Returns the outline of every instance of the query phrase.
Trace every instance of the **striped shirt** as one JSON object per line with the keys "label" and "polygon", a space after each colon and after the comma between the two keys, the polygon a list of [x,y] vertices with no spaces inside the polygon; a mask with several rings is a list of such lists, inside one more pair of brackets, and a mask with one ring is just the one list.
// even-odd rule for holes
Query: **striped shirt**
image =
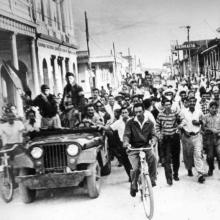
{"label": "striped shirt", "polygon": [[156,133],[158,136],[161,135],[165,136],[168,135],[172,135],[176,133],[177,127],[178,113],[177,115],[176,111],[171,110],[171,113],[167,114],[166,115],[165,111],[160,112],[157,118],[156,123]]}
{"label": "striped shirt", "polygon": [[200,103],[201,109],[204,115],[208,114],[209,112],[209,101],[205,101],[205,102],[200,101]]}
{"label": "striped shirt", "polygon": [[219,114],[213,115],[211,115],[210,113],[208,114],[205,116],[204,115],[203,121],[204,127],[207,128],[213,128],[219,130],[220,130],[220,116]]}

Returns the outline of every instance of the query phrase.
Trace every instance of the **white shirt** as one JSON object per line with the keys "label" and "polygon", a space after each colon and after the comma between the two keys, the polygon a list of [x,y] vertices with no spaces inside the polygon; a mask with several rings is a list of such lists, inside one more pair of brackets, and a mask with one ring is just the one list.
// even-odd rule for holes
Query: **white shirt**
{"label": "white shirt", "polygon": [[148,121],[150,120],[148,118],[144,116],[144,120],[141,125],[141,123],[138,119],[137,116],[135,116],[134,121],[136,121],[139,125],[142,131],[144,124]]}
{"label": "white shirt", "polygon": [[35,125],[31,125],[29,121],[30,120],[26,121],[24,125],[26,133],[27,132],[39,131],[40,127],[40,123],[37,122],[37,121],[33,124]]}
{"label": "white shirt", "polygon": [[182,122],[184,130],[186,130],[188,132],[192,132],[196,133],[200,131],[201,127],[201,124],[200,126],[196,126],[192,124],[193,119],[194,120],[198,121],[203,117],[203,113],[202,113],[201,109],[195,109],[193,113],[188,109],[184,109],[186,110],[181,111],[181,118],[183,118],[183,122]]}
{"label": "white shirt", "polygon": [[17,143],[22,143],[23,141],[23,136],[22,134],[24,130],[24,126],[22,122],[20,121],[14,121],[14,125],[13,123],[12,125],[7,122],[8,123],[1,124],[0,129],[0,134],[2,139],[3,145]]}
{"label": "white shirt", "polygon": [[119,137],[122,142],[123,142],[123,137],[125,129],[125,126],[126,124],[123,120],[121,116],[119,119],[114,122],[110,125],[111,129],[115,131],[117,130],[118,132]]}
{"label": "white shirt", "polygon": [[114,110],[119,109],[121,109],[121,106],[116,103],[114,103],[113,109],[108,103],[105,107],[106,112],[110,115],[111,119],[110,117],[110,123],[112,123],[113,122],[115,117],[114,116]]}
{"label": "white shirt", "polygon": [[150,111],[146,110],[145,110],[144,114],[145,118],[149,119],[154,125],[155,128],[156,125],[156,121],[153,115]]}

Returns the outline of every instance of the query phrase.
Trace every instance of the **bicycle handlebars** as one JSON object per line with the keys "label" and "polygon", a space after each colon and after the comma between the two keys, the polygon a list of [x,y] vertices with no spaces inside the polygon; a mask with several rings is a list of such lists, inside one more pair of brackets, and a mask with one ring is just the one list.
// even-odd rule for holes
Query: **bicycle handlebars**
{"label": "bicycle handlebars", "polygon": [[130,144],[127,148],[131,151],[141,151],[148,150],[152,150],[152,146],[149,148],[132,148]]}

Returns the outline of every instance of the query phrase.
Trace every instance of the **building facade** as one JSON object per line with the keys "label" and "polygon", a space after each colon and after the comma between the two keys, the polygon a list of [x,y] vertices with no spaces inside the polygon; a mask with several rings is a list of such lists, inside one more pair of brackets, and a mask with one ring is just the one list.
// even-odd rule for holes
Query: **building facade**
{"label": "building facade", "polygon": [[69,0],[0,0],[1,7],[0,10],[0,76],[1,80],[0,93],[0,115],[2,112],[2,107],[8,104],[12,104],[16,106],[20,115],[24,116],[21,94],[30,90],[33,98],[40,92],[40,85],[44,84],[48,84],[54,94],[62,93],[62,90],[65,84],[65,75],[67,71],[78,73],[77,67],[76,44],[74,29],[73,8],[73,1]]}
{"label": "building facade", "polygon": [[[178,67],[182,76],[199,76],[203,75],[204,76],[208,79],[220,79],[220,39],[205,39],[207,40],[190,41],[190,43],[196,44],[196,48],[190,50],[190,58],[189,60],[188,50],[183,50],[183,59],[178,62],[176,62],[176,67],[178,64]],[[187,42],[183,43],[187,45]]]}
{"label": "building facade", "polygon": [[[2,107],[9,103],[16,106],[20,115],[23,115],[23,107],[20,88],[17,88],[18,80],[25,87],[31,88],[33,95],[37,94],[38,90],[38,76],[36,54],[35,42],[36,32],[36,25],[34,21],[33,13],[32,8],[32,4],[31,0],[0,0],[1,7],[0,10],[0,79],[1,77],[0,84],[1,82],[0,91],[0,111],[2,111]],[[14,69],[17,75],[15,76],[13,71],[10,75],[4,63]]]}
{"label": "building facade", "polygon": [[53,92],[55,94],[62,93],[63,88],[65,84],[65,75],[67,71],[78,73],[77,67],[76,44],[74,29],[73,6],[73,1],[69,0],[37,0],[33,1],[34,5],[34,15],[36,20],[37,28],[37,34],[36,41],[38,61],[39,73],[39,78],[40,84],[48,84]]}
{"label": "building facade", "polygon": [[[101,89],[102,85],[106,90],[108,85],[113,88],[113,91],[116,91],[119,87],[123,77],[122,78],[123,74],[125,76],[129,69],[129,63],[127,59],[123,57],[121,53],[119,54],[115,57],[112,55],[92,57],[91,56],[89,60],[88,57],[88,52],[86,51],[78,51],[77,54],[78,56],[77,61],[78,65],[78,69],[79,83],[83,86],[86,97],[89,97],[91,94],[91,90],[92,88],[96,88]],[[89,63],[90,61],[91,70],[89,70]]]}

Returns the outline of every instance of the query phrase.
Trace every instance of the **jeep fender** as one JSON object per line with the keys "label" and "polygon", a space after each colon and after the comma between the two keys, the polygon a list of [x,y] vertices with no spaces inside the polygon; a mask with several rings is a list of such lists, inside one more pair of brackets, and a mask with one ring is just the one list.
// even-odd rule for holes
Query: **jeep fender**
{"label": "jeep fender", "polygon": [[31,160],[30,155],[29,157],[26,153],[23,153],[19,154],[15,155],[15,156],[12,162],[14,168],[24,168],[22,167],[30,168],[34,168],[34,162]]}
{"label": "jeep fender", "polygon": [[86,163],[94,163],[97,159],[97,155],[100,150],[101,145],[100,144],[99,146],[92,148],[84,150],[81,152],[77,161],[77,164]]}

